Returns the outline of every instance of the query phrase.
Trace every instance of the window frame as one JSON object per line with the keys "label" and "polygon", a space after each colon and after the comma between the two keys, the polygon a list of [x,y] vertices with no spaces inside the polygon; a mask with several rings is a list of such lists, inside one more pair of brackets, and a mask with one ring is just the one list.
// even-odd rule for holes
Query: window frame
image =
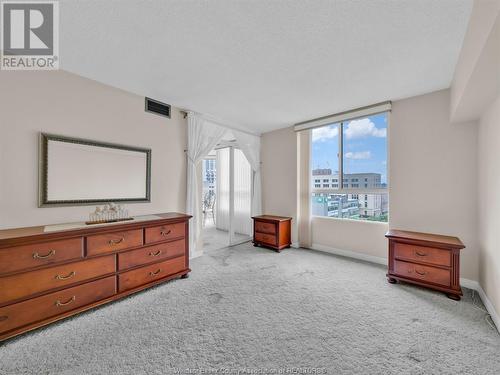
{"label": "window frame", "polygon": [[[310,128],[308,129],[310,142],[309,157],[312,162],[312,130],[337,124],[338,128],[338,188],[316,188],[313,181],[316,176],[312,176],[312,166],[310,163],[309,182],[310,196],[322,194],[340,194],[372,195],[381,195],[386,194],[389,201],[390,183],[389,163],[390,153],[389,149],[390,133],[390,118],[391,110],[367,114],[363,116],[346,119],[341,121]],[[387,182],[385,187],[377,188],[372,188],[358,187],[360,188],[345,187],[351,181],[345,181],[343,163],[344,165],[344,126],[351,121],[356,119],[369,117],[385,112],[387,121],[386,126],[387,131],[386,140],[386,178]],[[367,223],[375,223],[388,224],[390,215],[390,204],[387,211],[388,221],[384,222],[347,218],[342,218],[313,215],[311,209],[309,217],[316,217]],[[359,183],[359,185],[366,185],[367,178],[365,176],[363,184]]]}

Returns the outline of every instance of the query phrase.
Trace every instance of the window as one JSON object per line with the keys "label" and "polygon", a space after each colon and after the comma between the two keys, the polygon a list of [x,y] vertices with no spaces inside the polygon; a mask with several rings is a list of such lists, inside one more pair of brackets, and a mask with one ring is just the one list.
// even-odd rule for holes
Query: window
{"label": "window", "polygon": [[[364,220],[388,222],[387,139],[387,112],[366,117],[350,120],[311,129],[311,163],[314,167],[312,171],[313,191],[312,207],[311,211],[313,215]],[[331,186],[323,185],[322,192],[328,191],[321,200],[315,199],[314,190],[321,187],[317,185],[322,179],[324,183],[331,180]]]}

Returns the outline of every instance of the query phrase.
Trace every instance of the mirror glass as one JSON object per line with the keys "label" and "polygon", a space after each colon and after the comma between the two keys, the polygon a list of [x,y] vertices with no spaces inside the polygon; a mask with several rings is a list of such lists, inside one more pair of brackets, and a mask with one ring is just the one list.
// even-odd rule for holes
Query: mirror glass
{"label": "mirror glass", "polygon": [[150,174],[151,150],[142,148],[100,142],[45,134],[41,134],[40,187],[40,206],[55,205],[69,205],[90,204],[106,202],[150,202]]}

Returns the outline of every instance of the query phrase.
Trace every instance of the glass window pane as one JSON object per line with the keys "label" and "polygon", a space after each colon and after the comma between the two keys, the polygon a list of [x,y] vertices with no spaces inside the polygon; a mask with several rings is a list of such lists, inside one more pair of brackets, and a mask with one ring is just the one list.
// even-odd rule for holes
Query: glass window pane
{"label": "glass window pane", "polygon": [[310,180],[312,185],[312,191],[328,191],[339,188],[339,178],[338,174],[339,166],[339,124],[334,124],[318,128],[311,130],[311,155],[312,175]]}
{"label": "glass window pane", "polygon": [[374,194],[352,194],[318,193],[312,192],[311,211],[313,216],[325,216],[329,217],[360,220],[386,222],[388,221],[388,193]]}
{"label": "glass window pane", "polygon": [[387,188],[387,113],[380,114],[345,122],[343,126],[343,161],[344,187],[354,189],[358,188],[363,189],[383,189]]}

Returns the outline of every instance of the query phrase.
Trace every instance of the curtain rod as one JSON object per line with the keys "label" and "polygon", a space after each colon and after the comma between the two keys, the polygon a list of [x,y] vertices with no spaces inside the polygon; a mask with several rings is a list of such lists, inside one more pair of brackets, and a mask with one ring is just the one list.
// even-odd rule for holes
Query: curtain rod
{"label": "curtain rod", "polygon": [[[205,120],[209,121],[218,125],[230,129],[228,130],[233,130],[241,132],[250,135],[259,137],[261,136],[260,134],[245,130],[240,129],[226,124],[208,116],[201,114],[200,114]],[[179,111],[183,116],[183,118],[186,118],[188,114],[189,110],[184,109],[180,109]],[[190,111],[195,113],[197,113],[194,111]]]}
{"label": "curtain rod", "polygon": [[329,115],[297,123],[294,126],[294,130],[297,131],[323,126],[329,123],[333,123],[341,121],[350,120],[371,115],[388,111],[390,111],[392,107],[392,101],[386,101],[362,107]]}

